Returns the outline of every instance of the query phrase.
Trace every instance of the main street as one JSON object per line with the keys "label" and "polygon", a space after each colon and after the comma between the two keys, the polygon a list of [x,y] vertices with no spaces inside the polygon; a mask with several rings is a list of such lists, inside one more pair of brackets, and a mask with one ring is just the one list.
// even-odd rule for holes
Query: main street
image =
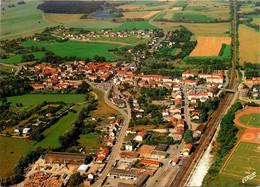
{"label": "main street", "polygon": [[[130,107],[128,103],[124,98],[124,100],[126,103],[127,109],[126,107],[127,113],[122,109],[117,107],[109,100],[108,95],[111,89],[112,89],[112,85],[110,85],[106,92],[102,89],[100,89],[93,85],[91,82],[87,81],[90,86],[97,89],[102,90],[100,91],[104,92],[104,100],[106,104],[118,111],[124,116],[124,121],[121,129],[117,138],[116,144],[114,145],[110,154],[110,156],[107,162],[107,164],[100,177],[94,184],[94,186],[101,186],[104,182],[105,181],[108,174],[111,169],[113,164],[114,164],[118,157],[118,154],[122,145],[126,131],[129,125],[131,117],[131,111]],[[118,90],[115,90],[115,92],[118,92]],[[121,93],[120,94],[122,97]]]}

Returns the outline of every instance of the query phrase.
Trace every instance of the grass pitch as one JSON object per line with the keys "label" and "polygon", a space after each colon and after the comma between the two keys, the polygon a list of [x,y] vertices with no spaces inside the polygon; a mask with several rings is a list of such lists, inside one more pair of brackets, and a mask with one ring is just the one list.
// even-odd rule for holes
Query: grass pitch
{"label": "grass pitch", "polygon": [[18,139],[9,137],[6,137],[0,136],[0,145],[1,149],[0,164],[1,171],[0,174],[0,178],[2,178],[10,176],[15,173],[14,172],[13,170],[15,166],[15,165],[20,157],[25,155],[33,145],[34,143],[35,142],[26,141],[22,139]]}
{"label": "grass pitch", "polygon": [[[258,173],[260,169],[260,163],[259,156],[260,152],[259,148],[259,144],[250,143],[246,142],[240,142],[236,149],[228,161],[226,165],[222,171],[221,174],[225,174],[226,176],[230,176],[242,180],[242,178],[254,172]],[[259,180],[259,177],[257,177],[253,179],[250,181],[255,181]]]}
{"label": "grass pitch", "polygon": [[248,114],[245,114],[239,117],[239,122],[245,125],[260,127],[260,116],[258,112],[258,114],[256,113],[252,113]]}

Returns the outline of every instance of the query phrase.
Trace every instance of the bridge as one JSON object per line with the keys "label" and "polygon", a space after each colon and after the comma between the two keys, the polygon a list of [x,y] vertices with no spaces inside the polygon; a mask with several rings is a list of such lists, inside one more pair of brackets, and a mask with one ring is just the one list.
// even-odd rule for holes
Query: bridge
{"label": "bridge", "polygon": [[240,93],[241,91],[233,89],[227,89],[224,88],[220,89],[220,90],[228,92],[237,93],[237,92]]}

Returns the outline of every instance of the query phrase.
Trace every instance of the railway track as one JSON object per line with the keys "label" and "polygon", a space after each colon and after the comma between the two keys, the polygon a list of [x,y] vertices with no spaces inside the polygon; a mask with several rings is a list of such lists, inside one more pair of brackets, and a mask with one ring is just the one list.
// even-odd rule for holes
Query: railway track
{"label": "railway track", "polygon": [[[210,118],[206,128],[207,128],[204,134],[201,139],[200,143],[193,154],[191,156],[188,162],[183,170],[177,179],[173,180],[173,181],[170,186],[187,186],[189,180],[192,172],[203,155],[208,146],[212,139],[215,133],[217,128],[226,112],[226,108],[231,105],[234,95],[234,93],[226,93],[225,97],[224,98],[217,109]],[[233,19],[233,25],[232,46],[232,67],[230,80],[229,85],[229,89],[236,89],[238,84],[238,82],[236,76],[236,58],[237,60],[236,53],[236,2],[237,1],[233,0],[233,6],[234,10]]]}

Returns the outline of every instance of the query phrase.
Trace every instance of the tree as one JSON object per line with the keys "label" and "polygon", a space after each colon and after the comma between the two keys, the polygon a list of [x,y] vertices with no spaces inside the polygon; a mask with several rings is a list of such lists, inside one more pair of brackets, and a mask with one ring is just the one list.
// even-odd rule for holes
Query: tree
{"label": "tree", "polygon": [[80,174],[79,172],[72,174],[69,181],[68,185],[71,186],[77,186],[83,182],[83,178]]}
{"label": "tree", "polygon": [[193,142],[193,134],[192,130],[189,129],[185,131],[184,136],[184,141],[188,144],[192,144]]}

